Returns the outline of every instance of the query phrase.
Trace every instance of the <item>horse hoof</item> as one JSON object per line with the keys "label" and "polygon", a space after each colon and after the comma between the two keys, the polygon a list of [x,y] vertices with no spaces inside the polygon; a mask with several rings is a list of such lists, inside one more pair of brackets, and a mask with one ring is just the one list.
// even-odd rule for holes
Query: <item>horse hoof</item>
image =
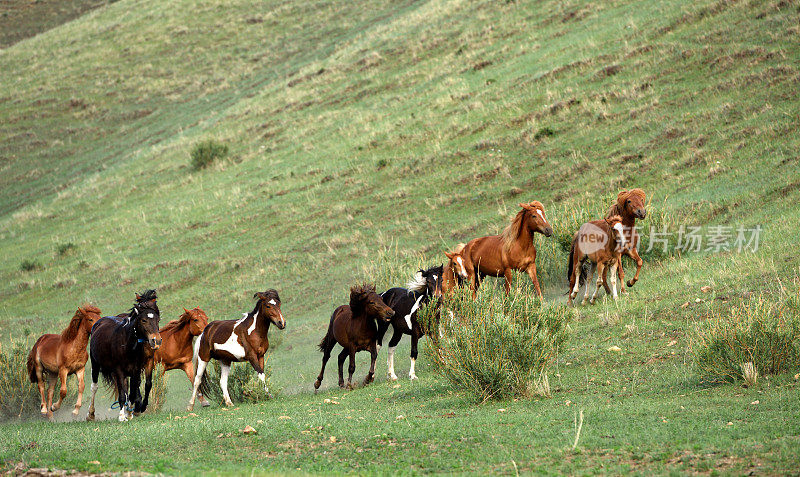
{"label": "horse hoof", "polygon": [[414,374],[410,374],[409,377],[409,379],[413,381],[414,380],[418,380],[418,377]]}
{"label": "horse hoof", "polygon": [[352,382],[349,382],[346,387],[347,390],[351,390],[355,389],[355,388]]}
{"label": "horse hoof", "polygon": [[121,414],[118,418],[118,421],[121,422],[126,422],[128,420],[126,416],[122,415]]}
{"label": "horse hoof", "polygon": [[317,379],[314,383],[314,390],[319,389],[319,388],[321,384],[321,380],[319,379]]}
{"label": "horse hoof", "polygon": [[79,413],[79,408],[75,408],[72,412],[72,415],[75,417],[77,417]]}
{"label": "horse hoof", "polygon": [[387,377],[388,380],[393,381],[397,381],[398,379],[398,377],[394,374],[388,374]]}
{"label": "horse hoof", "polygon": [[87,415],[86,420],[88,422],[92,422],[95,420],[95,416],[94,413],[91,413]]}
{"label": "horse hoof", "polygon": [[208,407],[212,404],[208,401],[202,401],[201,404],[202,407]]}
{"label": "horse hoof", "polygon": [[234,404],[233,405],[232,401],[226,401],[225,404],[226,407],[232,407]]}
{"label": "horse hoof", "polygon": [[46,416],[48,412],[46,408],[46,407],[43,406],[40,410],[40,413],[44,416]]}

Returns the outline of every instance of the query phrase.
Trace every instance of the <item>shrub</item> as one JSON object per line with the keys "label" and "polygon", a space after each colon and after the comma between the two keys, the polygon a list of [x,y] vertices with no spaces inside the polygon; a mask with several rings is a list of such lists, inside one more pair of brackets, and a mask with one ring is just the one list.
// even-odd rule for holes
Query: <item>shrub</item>
{"label": "shrub", "polygon": [[800,367],[800,316],[794,299],[782,304],[771,303],[763,298],[753,298],[740,306],[732,308],[727,315],[715,315],[707,322],[697,329],[692,342],[692,350],[702,381],[710,383],[744,381],[749,385],[755,385],[758,376],[768,374],[780,374]]}
{"label": "shrub", "polygon": [[157,363],[153,371],[153,378],[151,391],[149,397],[147,412],[157,412],[162,409],[166,401],[166,379],[164,373],[164,367],[162,363]]}
{"label": "shrub", "polygon": [[[259,380],[256,372],[249,363],[232,363],[228,378],[228,391],[232,401],[236,403],[254,403],[264,401],[273,397],[265,391],[264,384]],[[207,367],[204,379],[204,392],[207,398],[220,402],[224,402],[223,394],[220,385],[220,375],[221,367],[218,361],[214,360]],[[265,366],[266,383],[271,392],[276,392],[271,385],[270,377],[272,371],[270,366]]]}
{"label": "shrub", "polygon": [[572,310],[563,306],[545,305],[528,293],[513,292],[508,297],[500,287],[483,286],[474,301],[466,289],[459,290],[443,301],[440,320],[437,324],[433,305],[422,311],[424,325],[429,333],[426,348],[435,369],[443,373],[455,387],[466,390],[480,401],[518,396],[549,395],[547,376],[548,368],[567,339]]}
{"label": "shrub", "polygon": [[20,265],[20,269],[27,272],[36,270],[40,268],[40,266],[38,262],[37,261],[28,259],[24,259],[21,263]]}
{"label": "shrub", "polygon": [[0,417],[5,418],[36,414],[39,412],[40,398],[37,387],[30,382],[27,370],[27,356],[31,346],[28,340],[14,342],[12,338],[6,350],[0,349]]}
{"label": "shrub", "polygon": [[199,143],[194,146],[190,154],[194,168],[197,170],[204,168],[210,165],[216,160],[226,158],[230,148],[225,144],[220,143],[214,140],[207,140]]}
{"label": "shrub", "polygon": [[57,252],[59,256],[63,256],[69,253],[75,249],[76,245],[71,242],[60,244],[57,247]]}

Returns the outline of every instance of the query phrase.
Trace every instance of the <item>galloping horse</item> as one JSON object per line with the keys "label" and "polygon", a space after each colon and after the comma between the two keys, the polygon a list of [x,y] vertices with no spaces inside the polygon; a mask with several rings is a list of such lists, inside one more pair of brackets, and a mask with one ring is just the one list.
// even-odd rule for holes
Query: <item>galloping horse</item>
{"label": "galloping horse", "polygon": [[[621,255],[626,243],[621,217],[616,215],[609,218],[584,223],[575,235],[570,252],[567,274],[570,286],[568,302],[572,306],[572,301],[577,295],[580,286],[587,277],[583,269],[583,264],[587,259],[591,262],[591,266],[586,283],[586,289],[582,304],[586,303],[592,278],[596,268],[598,272],[596,288],[589,303],[594,304],[598,292],[601,286],[605,287],[606,292],[613,295],[613,300],[617,299],[616,277],[614,277]],[[612,276],[612,290],[609,289],[605,273],[607,267],[610,267]],[[624,273],[620,279],[624,279]]]}
{"label": "galloping horse", "polygon": [[338,356],[339,386],[344,388],[343,365],[345,358],[349,355],[349,374],[347,388],[353,389],[352,380],[355,369],[355,354],[360,351],[369,351],[371,355],[371,364],[369,372],[364,381],[364,385],[373,381],[377,354],[377,341],[378,327],[375,321],[380,320],[388,323],[395,312],[383,302],[381,298],[375,291],[374,285],[365,285],[351,287],[350,304],[337,307],[331,316],[327,333],[318,346],[323,355],[321,372],[314,384],[315,389],[319,388],[323,378],[325,367],[332,351],[337,342],[342,345],[343,349]]}
{"label": "galloping horse", "polygon": [[287,325],[280,309],[281,303],[277,290],[270,289],[264,292],[258,292],[253,295],[258,299],[253,310],[237,320],[219,320],[208,324],[195,344],[194,355],[197,360],[197,368],[192,395],[187,410],[192,411],[198,391],[203,382],[207,366],[212,358],[220,361],[221,365],[220,383],[226,407],[233,405],[228,392],[227,384],[231,363],[248,361],[255,370],[269,395],[264,370],[264,356],[269,347],[268,332],[271,324],[275,324],[281,331]]}
{"label": "galloping horse", "polygon": [[[160,347],[162,340],[159,333],[158,324],[160,317],[155,290],[147,290],[142,295],[136,294],[136,302],[128,314],[116,317],[104,317],[98,320],[91,329],[90,356],[92,367],[92,398],[87,420],[95,420],[95,397],[98,387],[98,378],[101,373],[105,381],[114,387],[120,408],[119,421],[126,421],[132,417],[132,413],[140,413],[146,411],[150,391],[152,386],[152,374],[147,375],[146,379],[144,400],[140,394],[141,373],[154,351]],[[130,378],[130,395],[129,390],[128,378]]]}
{"label": "galloping horse", "polygon": [[415,275],[413,280],[407,284],[407,288],[395,287],[380,294],[382,301],[394,311],[394,315],[390,322],[383,322],[378,324],[377,344],[379,348],[382,344],[382,340],[390,324],[393,328],[393,334],[388,344],[387,375],[390,380],[398,380],[394,370],[394,354],[397,346],[403,335],[407,334],[411,336],[411,362],[409,376],[411,380],[417,379],[415,372],[415,363],[418,356],[418,339],[426,333],[417,319],[417,312],[420,307],[428,303],[432,296],[440,294],[443,266],[439,265],[425,270],[419,270]]}
{"label": "galloping horse", "polygon": [[[193,349],[192,342],[194,337],[200,335],[208,323],[208,318],[202,309],[196,308],[189,310],[184,308],[184,312],[178,320],[173,320],[159,330],[163,341],[161,347],[154,352],[152,359],[150,359],[145,367],[145,374],[151,375],[156,364],[162,363],[164,372],[175,369],[183,369],[190,382],[190,387],[194,384]],[[199,394],[200,403],[205,407],[210,405],[203,395]]]}
{"label": "galloping horse", "polygon": [[554,231],[546,219],[543,206],[538,200],[528,204],[522,203],[518,204],[522,209],[500,235],[488,236],[474,239],[467,243],[460,255],[463,259],[463,266],[470,280],[473,298],[476,294],[479,282],[484,276],[505,277],[505,292],[509,294],[512,277],[512,270],[527,272],[533,282],[537,295],[542,296],[536,269],[536,250],[532,235],[537,232],[550,237]]}
{"label": "galloping horse", "polygon": [[[622,255],[626,255],[636,262],[637,269],[633,278],[628,281],[628,287],[632,287],[638,280],[643,261],[640,257],[637,250],[639,239],[639,235],[635,228],[635,223],[636,219],[644,219],[646,216],[646,196],[643,190],[639,188],[635,188],[628,191],[621,191],[618,195],[617,202],[613,204],[606,215],[606,219],[616,215],[621,216],[623,229],[625,234],[626,246],[622,251]],[[621,292],[625,293],[625,287],[623,279],[624,275],[621,256],[618,265],[618,277],[620,281]]]}
{"label": "galloping horse", "polygon": [[[84,305],[78,308],[66,329],[60,334],[44,334],[35,343],[28,356],[27,363],[28,374],[31,382],[37,384],[41,397],[41,413],[52,420],[53,412],[59,409],[67,393],[67,379],[69,374],[76,374],[78,381],[78,396],[72,415],[77,416],[81,407],[83,393],[85,388],[84,376],[85,366],[89,356],[86,349],[92,327],[100,317],[100,311],[97,307],[90,305]],[[52,403],[55,384],[57,377],[61,380],[60,396],[56,404]],[[48,394],[45,402],[45,377],[48,377]]]}

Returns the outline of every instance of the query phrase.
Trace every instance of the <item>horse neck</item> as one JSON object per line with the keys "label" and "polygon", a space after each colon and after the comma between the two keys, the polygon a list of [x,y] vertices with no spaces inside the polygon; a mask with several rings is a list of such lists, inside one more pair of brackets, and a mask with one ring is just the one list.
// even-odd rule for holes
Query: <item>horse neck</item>
{"label": "horse neck", "polygon": [[524,250],[534,247],[533,240],[533,235],[527,225],[527,220],[524,220],[521,225],[519,233],[515,242],[515,244]]}
{"label": "horse neck", "polygon": [[622,219],[622,225],[626,227],[633,228],[635,225],[636,218],[635,215],[629,213],[625,210],[623,210],[621,215]]}
{"label": "horse neck", "polygon": [[190,332],[189,325],[190,321],[180,321],[172,327],[166,327],[160,334],[164,344],[169,340],[175,341],[179,345],[191,344],[193,336]]}
{"label": "horse neck", "polygon": [[62,345],[71,346],[76,349],[83,349],[85,350],[88,343],[91,330],[86,328],[82,319],[77,331],[73,337],[69,339],[65,339],[62,333]]}
{"label": "horse neck", "polygon": [[261,335],[265,337],[267,336],[268,332],[271,322],[266,314],[261,311],[261,307],[257,306],[252,313],[256,321],[255,326],[255,330]]}

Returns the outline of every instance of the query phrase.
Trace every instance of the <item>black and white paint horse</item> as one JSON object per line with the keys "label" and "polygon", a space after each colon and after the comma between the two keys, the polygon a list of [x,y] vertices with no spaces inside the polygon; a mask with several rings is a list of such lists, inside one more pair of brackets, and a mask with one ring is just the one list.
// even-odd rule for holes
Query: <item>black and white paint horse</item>
{"label": "black and white paint horse", "polygon": [[440,265],[424,270],[419,270],[415,275],[412,281],[407,284],[407,288],[396,287],[388,290],[381,294],[382,300],[395,311],[395,315],[389,323],[380,323],[377,339],[379,349],[382,344],[382,340],[390,324],[394,331],[388,345],[387,372],[388,380],[398,380],[394,370],[394,356],[397,345],[404,334],[411,335],[411,361],[409,375],[410,380],[418,379],[415,373],[415,365],[418,355],[418,339],[426,334],[417,318],[417,313],[419,309],[430,301],[430,299],[441,294],[441,279],[444,267]]}

